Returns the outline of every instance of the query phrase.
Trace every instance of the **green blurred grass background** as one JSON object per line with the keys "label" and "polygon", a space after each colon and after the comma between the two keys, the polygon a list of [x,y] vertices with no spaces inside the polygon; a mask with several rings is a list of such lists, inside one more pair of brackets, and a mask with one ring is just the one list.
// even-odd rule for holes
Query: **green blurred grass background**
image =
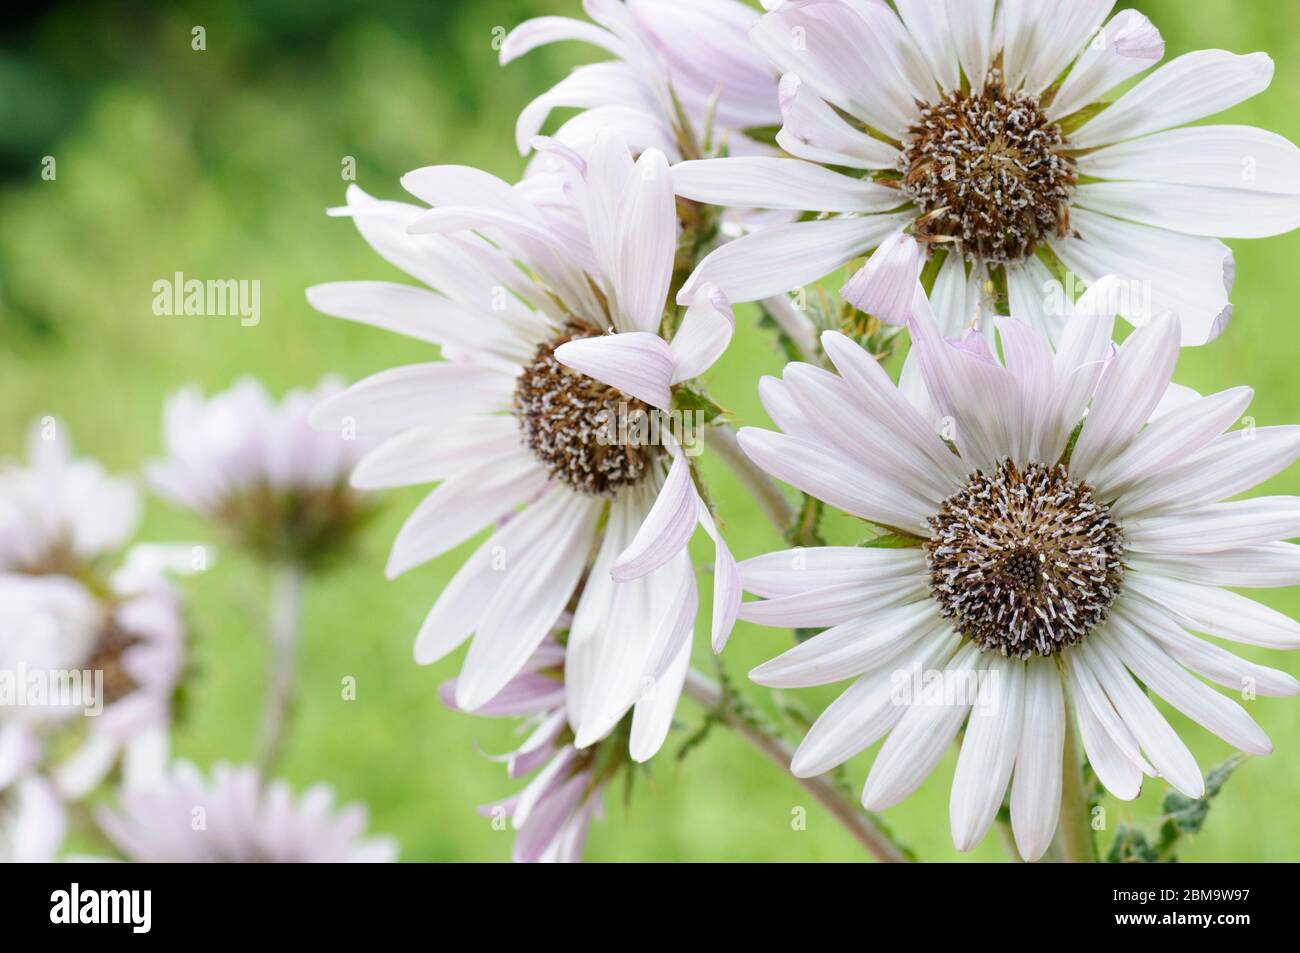
{"label": "green blurred grass background", "polygon": [[[595,52],[572,44],[544,49],[502,70],[492,45],[498,29],[542,13],[580,14],[578,0],[489,0],[361,4],[260,1],[177,5],[165,13],[145,4],[75,3],[18,16],[6,25],[0,63],[0,456],[18,454],[27,422],[50,412],[66,418],[80,449],[126,471],[160,450],[160,410],[165,394],[191,380],[212,391],[252,373],[278,393],[335,371],[352,380],[392,365],[428,359],[428,351],[398,337],[316,315],[304,301],[303,288],[328,280],[396,277],[343,221],[326,219],[323,209],[342,200],[344,156],[355,156],[358,184],[380,197],[402,198],[397,176],[421,165],[463,162],[513,180],[524,166],[513,147],[513,121],[523,104]],[[494,831],[473,809],[515,787],[479,750],[502,751],[511,740],[507,723],[449,713],[437,700],[436,687],[458,669],[460,654],[429,669],[413,665],[410,647],[423,616],[470,546],[388,583],[382,572],[388,544],[422,491],[393,492],[351,563],[313,582],[302,637],[301,696],[281,772],[299,787],[321,779],[372,808],[373,828],[399,837],[406,861],[507,859],[512,835]],[[804,791],[722,730],[680,764],[673,755],[700,715],[684,702],[683,723],[626,804],[613,792],[586,851],[592,860],[854,860],[862,856]],[[258,565],[225,550],[214,568],[189,584],[195,677],[176,747],[200,764],[251,757],[265,661],[260,632],[268,579]],[[1295,304],[1300,290],[1300,236],[1234,244],[1238,257],[1235,322],[1214,346],[1185,353],[1178,380],[1208,393],[1245,382],[1258,390],[1252,413],[1260,425],[1300,421]],[[1278,749],[1238,770],[1202,833],[1181,853],[1184,860],[1300,860],[1300,710],[1287,699],[1247,703]],[[1169,57],[1206,47],[1269,52],[1278,63],[1273,88],[1219,120],[1255,124],[1300,140],[1300,10],[1287,0],[1146,0],[1136,3],[1165,33]],[[262,322],[244,329],[236,318],[155,317],[151,284],[178,271],[189,277],[261,279]],[[766,423],[754,391],[759,373],[776,373],[782,361],[746,308],[734,346],[710,379],[714,394],[744,423]],[[927,859],[955,859],[946,822],[952,755],[914,797],[885,815],[901,837]],[[741,558],[779,547],[779,540],[725,472],[706,464],[733,551]],[[722,660],[739,685],[749,668],[788,645],[788,634],[741,624]],[[142,539],[207,539],[207,526],[151,500]],[[1108,839],[1120,822],[1155,818],[1163,788],[1153,781],[1135,804],[1107,801]],[[1228,756],[1228,747],[1174,714],[1205,769]],[[790,693],[782,701],[817,713],[836,691]],[[1300,615],[1300,596],[1294,590],[1263,593],[1269,605]],[[1298,469],[1272,481],[1263,492],[1300,493]],[[971,856],[983,860],[1006,856],[992,835]],[[1300,659],[1247,653],[1300,675]],[[871,756],[851,762],[847,776],[859,787]],[[191,28],[205,27],[207,51],[191,50]],[[343,677],[357,678],[357,700],[341,700]],[[41,180],[41,159],[57,160],[57,180]],[[807,807],[807,830],[792,829],[792,811]],[[696,664],[712,666],[700,636]]]}

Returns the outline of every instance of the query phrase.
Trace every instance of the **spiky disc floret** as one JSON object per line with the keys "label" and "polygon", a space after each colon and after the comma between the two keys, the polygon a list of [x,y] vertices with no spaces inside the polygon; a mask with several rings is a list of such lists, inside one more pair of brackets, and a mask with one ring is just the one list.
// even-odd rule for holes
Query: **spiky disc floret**
{"label": "spiky disc floret", "polygon": [[1075,160],[1064,152],[1066,142],[1060,127],[1047,118],[1036,98],[1005,89],[999,71],[993,70],[981,92],[949,92],[939,102],[924,106],[917,122],[908,129],[902,153],[903,189],[923,212],[916,226],[917,240],[942,247],[953,245],[965,257],[997,262],[1019,261],[1031,255],[1041,240],[1052,235],[1063,237],[1069,232],[1069,200],[1077,179]]}
{"label": "spiky disc floret", "polygon": [[618,422],[650,413],[647,404],[560,364],[554,356],[555,349],[572,340],[596,336],[603,333],[588,325],[575,322],[568,325],[562,335],[540,346],[532,362],[525,366],[518,379],[514,395],[514,408],[524,442],[552,475],[583,494],[612,495],[623,487],[636,483],[645,475],[653,448],[615,439]]}
{"label": "spiky disc floret", "polygon": [[989,475],[977,470],[959,491],[946,499],[930,523],[932,535],[925,545],[933,592],[955,627],[983,649],[1021,658],[1051,655],[1079,641],[1104,620],[1122,585],[1124,536],[1104,505],[1096,500],[1089,485],[1071,480],[1065,466],[1030,463],[1020,468],[1007,459]]}

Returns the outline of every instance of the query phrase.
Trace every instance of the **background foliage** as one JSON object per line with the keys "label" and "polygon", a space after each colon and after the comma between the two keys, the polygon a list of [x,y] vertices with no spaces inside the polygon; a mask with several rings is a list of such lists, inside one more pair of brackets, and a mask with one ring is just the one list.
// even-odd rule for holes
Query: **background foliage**
{"label": "background foliage", "polygon": [[[317,315],[305,304],[303,288],[327,280],[396,277],[344,222],[323,216],[343,196],[342,157],[355,156],[358,184],[381,197],[402,198],[397,176],[422,164],[471,163],[513,180],[524,166],[513,147],[513,119],[524,104],[593,52],[573,44],[539,51],[503,70],[497,65],[493,30],[541,13],[580,15],[578,0],[476,0],[354,4],[339,0],[254,0],[173,5],[85,2],[8,14],[0,62],[0,457],[19,454],[27,422],[50,412],[65,418],[81,449],[124,471],[160,450],[160,406],[166,393],[189,380],[215,391],[250,373],[278,392],[336,371],[351,379],[430,355],[402,338]],[[436,687],[459,667],[460,655],[428,669],[413,665],[410,647],[423,616],[470,546],[388,583],[382,572],[387,547],[421,491],[393,492],[350,563],[315,582],[309,594],[302,646],[301,696],[282,771],[298,787],[320,779],[372,807],[374,829],[398,836],[406,860],[506,859],[510,841],[473,811],[513,787],[479,752],[504,750],[507,724],[450,713],[437,701]],[[851,860],[862,856],[803,790],[720,729],[680,764],[674,755],[700,714],[684,702],[683,724],[625,804],[614,792],[588,846],[590,860]],[[267,577],[240,554],[224,550],[215,566],[190,584],[194,675],[177,749],[202,764],[251,757],[265,659],[259,632]],[[1259,425],[1300,421],[1300,381],[1297,376],[1300,234],[1238,244],[1237,317],[1221,341],[1183,357],[1178,380],[1207,393],[1247,382],[1258,390],[1252,413]],[[1284,699],[1247,703],[1277,744],[1277,754],[1243,764],[1216,802],[1206,829],[1180,848],[1182,860],[1300,860],[1300,708]],[[1137,0],[1165,34],[1170,58],[1198,48],[1269,52],[1278,63],[1273,88],[1219,120],[1255,124],[1300,140],[1300,8],[1288,0]],[[262,322],[244,329],[236,318],[155,317],[151,284],[178,271],[192,278],[260,278]],[[758,373],[776,373],[782,361],[751,310],[742,309],[735,346],[711,376],[712,393],[743,423],[766,423],[754,392]],[[915,796],[885,815],[901,837],[927,859],[955,859],[946,824],[952,754]],[[741,558],[776,548],[780,541],[727,475],[707,465],[734,552]],[[787,645],[788,634],[741,624],[723,660],[734,680]],[[143,539],[206,539],[207,526],[151,500]],[[1109,822],[1102,849],[1122,823],[1155,824],[1165,790],[1151,781],[1137,803],[1105,802]],[[1227,756],[1227,746],[1175,714],[1173,720],[1207,770]],[[790,693],[779,701],[816,714],[834,692]],[[1265,592],[1267,603],[1300,615],[1300,593]],[[1300,493],[1300,467],[1262,492]],[[1300,675],[1300,658],[1244,653]],[[993,834],[972,855],[983,860],[1006,856]],[[871,756],[852,761],[845,777],[859,789]],[[830,528],[836,542],[854,542],[862,534],[844,522]],[[39,163],[46,154],[57,159],[57,180],[42,181]],[[341,700],[340,680],[356,676],[358,700]],[[207,29],[207,51],[190,50],[194,25]],[[791,829],[796,806],[808,808],[807,830]],[[696,665],[713,666],[700,637]]]}

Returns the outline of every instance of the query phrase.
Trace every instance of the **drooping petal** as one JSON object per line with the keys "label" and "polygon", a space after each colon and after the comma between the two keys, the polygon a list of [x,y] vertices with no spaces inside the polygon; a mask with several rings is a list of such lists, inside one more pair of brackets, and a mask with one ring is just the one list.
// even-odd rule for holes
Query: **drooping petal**
{"label": "drooping petal", "polygon": [[657,335],[647,332],[631,331],[622,333],[571,340],[555,349],[555,358],[559,363],[662,410],[670,409],[672,400],[670,386],[674,371],[674,360],[669,344]]}
{"label": "drooping petal", "polygon": [[699,287],[670,345],[675,364],[672,383],[676,383],[696,377],[711,367],[725,351],[735,330],[735,317],[725,296],[714,286],[705,283]]}

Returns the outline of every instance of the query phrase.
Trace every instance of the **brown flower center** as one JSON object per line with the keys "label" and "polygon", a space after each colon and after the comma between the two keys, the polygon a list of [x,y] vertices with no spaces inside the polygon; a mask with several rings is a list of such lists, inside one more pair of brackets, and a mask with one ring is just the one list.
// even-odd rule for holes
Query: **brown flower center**
{"label": "brown flower center", "polygon": [[560,364],[554,357],[554,350],[568,341],[598,336],[603,332],[583,323],[571,322],[560,336],[540,346],[532,362],[525,366],[515,385],[514,408],[524,442],[554,477],[585,494],[610,496],[621,488],[636,483],[645,475],[654,448],[619,439],[620,422],[649,415],[651,409],[643,402]]}
{"label": "brown flower center", "polygon": [[1123,534],[1104,506],[1094,498],[1089,484],[1072,482],[1065,467],[1031,463],[1020,469],[1008,459],[989,475],[977,470],[960,490],[948,498],[930,521],[932,535],[925,545],[933,593],[955,626],[982,649],[1022,658],[1051,655],[1079,641],[1104,620],[1122,585]]}
{"label": "brown flower center", "polygon": [[915,229],[920,242],[942,246],[953,245],[963,257],[993,262],[1017,262],[1032,254],[1039,242],[1050,236],[1064,237],[1069,231],[1069,200],[1077,180],[1075,160],[1064,152],[1067,144],[1060,127],[1047,118],[1035,97],[1005,90],[999,71],[991,71],[982,92],[950,92],[938,102],[924,107],[917,122],[909,128],[902,153],[903,189],[923,212]]}

